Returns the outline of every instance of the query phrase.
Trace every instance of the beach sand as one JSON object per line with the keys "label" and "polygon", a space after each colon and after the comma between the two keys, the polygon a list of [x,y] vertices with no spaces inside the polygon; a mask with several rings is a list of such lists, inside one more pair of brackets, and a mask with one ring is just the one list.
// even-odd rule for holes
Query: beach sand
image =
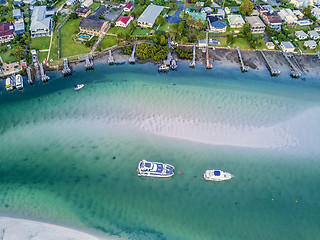
{"label": "beach sand", "polygon": [[4,217],[0,217],[0,239],[5,240],[30,240],[28,239],[37,240],[114,240],[120,238],[112,237],[105,238],[98,237],[76,230],[56,225],[41,222],[30,220],[14,218]]}

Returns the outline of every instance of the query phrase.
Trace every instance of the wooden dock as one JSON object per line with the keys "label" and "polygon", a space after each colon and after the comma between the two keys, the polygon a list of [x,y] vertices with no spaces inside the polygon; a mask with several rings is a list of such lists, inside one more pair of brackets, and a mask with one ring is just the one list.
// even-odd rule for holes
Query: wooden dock
{"label": "wooden dock", "polygon": [[30,67],[27,67],[26,70],[27,70],[28,82],[29,84],[33,84],[34,82],[31,75],[31,71]]}
{"label": "wooden dock", "polygon": [[64,76],[72,75],[72,72],[68,65],[68,60],[66,59],[64,59],[64,70],[63,68],[62,72]]}
{"label": "wooden dock", "polygon": [[196,63],[195,60],[195,56],[196,50],[195,52],[196,48],[196,46],[194,43],[193,48],[193,59],[191,63],[190,62],[189,67],[194,68]]}
{"label": "wooden dock", "polygon": [[299,78],[301,76],[301,72],[294,64],[291,60],[290,58],[290,54],[283,52],[282,52],[285,58],[289,64],[292,70],[290,75],[295,78]]}
{"label": "wooden dock", "polygon": [[85,61],[85,66],[86,70],[92,70],[93,68],[93,60],[92,55],[86,55],[85,59],[86,63]]}
{"label": "wooden dock", "polygon": [[280,74],[280,70],[277,70],[272,67],[265,55],[263,51],[261,49],[260,52],[262,56],[266,63],[266,65],[272,77],[273,76],[278,76]]}
{"label": "wooden dock", "polygon": [[50,77],[46,75],[43,68],[43,64],[41,63],[39,63],[41,77],[41,81],[43,82],[47,82],[50,78]]}
{"label": "wooden dock", "polygon": [[210,64],[209,57],[209,53],[208,46],[206,46],[206,62],[207,60],[206,65],[206,69],[211,69],[214,67],[212,66],[214,65]]}
{"label": "wooden dock", "polygon": [[111,50],[109,50],[109,55],[108,60],[107,60],[109,65],[113,65],[114,63],[114,58],[113,58]]}
{"label": "wooden dock", "polygon": [[241,66],[241,71],[243,72],[247,72],[249,69],[249,67],[245,66],[243,60],[240,49],[241,48],[237,46],[236,49],[238,53],[239,58]]}
{"label": "wooden dock", "polygon": [[130,58],[129,59],[129,63],[131,64],[135,64],[135,56],[134,58],[135,52],[136,44],[134,44],[133,47],[132,53]]}

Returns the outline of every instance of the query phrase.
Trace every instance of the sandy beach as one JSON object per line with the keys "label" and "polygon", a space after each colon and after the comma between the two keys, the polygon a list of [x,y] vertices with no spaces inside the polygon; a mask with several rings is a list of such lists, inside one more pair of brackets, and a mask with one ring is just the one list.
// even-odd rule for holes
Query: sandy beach
{"label": "sandy beach", "polygon": [[0,239],[3,240],[57,240],[115,240],[120,238],[111,237],[106,238],[96,237],[80,231],[56,225],[41,222],[30,220],[14,218],[4,217],[0,217]]}

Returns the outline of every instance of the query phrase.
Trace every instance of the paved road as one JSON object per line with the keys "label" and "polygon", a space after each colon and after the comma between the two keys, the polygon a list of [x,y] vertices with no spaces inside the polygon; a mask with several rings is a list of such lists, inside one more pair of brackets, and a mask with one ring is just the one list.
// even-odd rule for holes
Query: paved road
{"label": "paved road", "polygon": [[168,23],[173,24],[180,23],[181,19],[179,16],[181,11],[185,8],[180,2],[176,1],[176,2],[179,6],[179,7],[176,12],[173,16],[168,16],[166,20]]}

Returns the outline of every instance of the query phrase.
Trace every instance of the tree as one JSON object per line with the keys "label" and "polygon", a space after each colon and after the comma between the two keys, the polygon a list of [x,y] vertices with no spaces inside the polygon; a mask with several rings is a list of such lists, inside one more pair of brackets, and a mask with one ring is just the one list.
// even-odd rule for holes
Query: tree
{"label": "tree", "polygon": [[241,4],[238,10],[240,11],[242,15],[250,15],[252,13],[253,9],[253,3],[249,0],[244,0]]}
{"label": "tree", "polygon": [[311,6],[306,6],[308,7],[304,7],[303,10],[302,9],[304,15],[308,18],[312,17],[312,11]]}
{"label": "tree", "polygon": [[70,19],[77,19],[78,17],[77,13],[74,12],[70,14]]}
{"label": "tree", "polygon": [[165,23],[166,20],[165,19],[162,15],[159,15],[156,19],[155,23],[158,25],[163,25],[161,24]]}
{"label": "tree", "polygon": [[160,44],[162,45],[166,45],[167,43],[166,37],[163,35],[161,35],[160,40]]}
{"label": "tree", "polygon": [[[53,21],[56,22],[58,21],[58,17],[55,13],[52,17]],[[29,20],[25,22],[27,22],[30,20],[28,19]],[[25,20],[26,20],[26,19],[25,18]]]}
{"label": "tree", "polygon": [[234,38],[232,34],[228,34],[230,35],[227,35],[227,42],[230,46],[231,45],[234,43]]}

